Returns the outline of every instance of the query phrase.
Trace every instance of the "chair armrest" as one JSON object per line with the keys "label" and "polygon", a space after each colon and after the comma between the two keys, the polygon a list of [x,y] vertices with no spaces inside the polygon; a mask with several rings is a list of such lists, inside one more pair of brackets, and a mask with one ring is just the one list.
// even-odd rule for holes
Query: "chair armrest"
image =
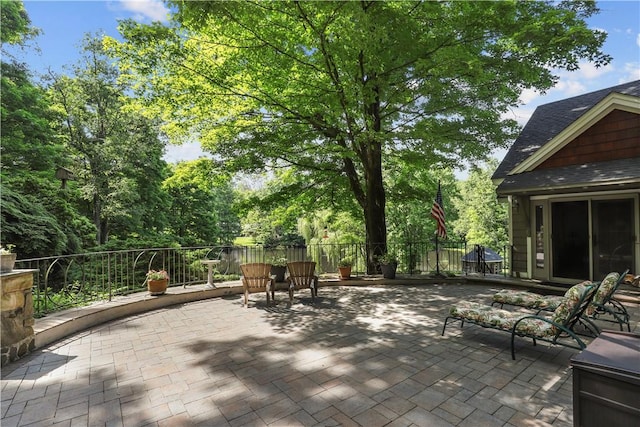
{"label": "chair armrest", "polygon": [[[580,350],[586,348],[586,344],[570,329],[546,317],[535,315],[527,315],[520,318],[516,321],[511,329],[511,345],[512,359],[515,360],[515,352],[514,341],[516,335],[524,337],[528,337],[534,339],[535,344],[535,339],[539,339],[554,343],[561,334],[563,332],[567,334],[576,341]],[[525,319],[534,319],[546,323],[560,331],[553,334],[554,339],[550,339],[541,334],[536,334],[532,331],[518,331],[518,327]]]}

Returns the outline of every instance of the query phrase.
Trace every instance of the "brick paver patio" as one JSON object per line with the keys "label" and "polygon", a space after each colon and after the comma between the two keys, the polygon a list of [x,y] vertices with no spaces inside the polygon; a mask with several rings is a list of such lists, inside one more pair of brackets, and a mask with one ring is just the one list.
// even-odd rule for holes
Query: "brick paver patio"
{"label": "brick paver patio", "polygon": [[[267,306],[263,294],[252,294],[248,308],[242,308],[242,295],[222,297],[162,309],[110,322],[73,335],[2,368],[2,426],[333,426],[572,426],[572,388],[570,360],[577,350],[517,339],[516,362],[510,359],[509,334],[469,325],[462,329],[456,324],[449,326],[443,338],[440,334],[449,305],[463,299],[487,303],[499,285],[440,285],[381,285],[362,287],[333,286],[320,288],[318,301],[312,305],[309,292],[299,292],[290,308],[285,293],[277,293],[278,305]],[[631,307],[634,330],[638,329],[638,306]]]}

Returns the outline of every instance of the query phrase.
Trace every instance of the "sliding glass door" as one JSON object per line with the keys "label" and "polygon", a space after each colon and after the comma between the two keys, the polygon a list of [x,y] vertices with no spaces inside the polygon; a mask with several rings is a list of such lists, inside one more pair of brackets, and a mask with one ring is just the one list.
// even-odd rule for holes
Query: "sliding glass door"
{"label": "sliding glass door", "polygon": [[589,263],[589,228],[588,201],[572,201],[570,202],[558,202],[552,203],[552,267],[552,277],[559,278],[574,279],[578,280],[588,278],[590,274]]}
{"label": "sliding glass door", "polygon": [[621,200],[598,200],[592,202],[593,228],[593,255],[594,279],[599,280],[612,271],[622,272],[627,269],[634,272],[634,246],[633,199],[623,199]]}
{"label": "sliding glass door", "polygon": [[611,271],[623,272],[628,269],[633,272],[637,270],[636,262],[637,258],[635,242],[637,232],[635,222],[635,197],[615,199],[599,199],[564,201],[553,201],[549,203],[550,211],[551,236],[546,236],[544,225],[543,202],[537,202],[533,204],[535,239],[533,250],[534,260],[534,277],[549,280],[572,281],[589,279],[600,280]]}

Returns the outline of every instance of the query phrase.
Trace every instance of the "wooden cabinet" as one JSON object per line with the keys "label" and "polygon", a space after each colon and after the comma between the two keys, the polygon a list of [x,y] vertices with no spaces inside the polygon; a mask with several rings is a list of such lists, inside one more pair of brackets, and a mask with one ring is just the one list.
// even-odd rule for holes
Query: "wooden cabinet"
{"label": "wooden cabinet", "polygon": [[574,426],[584,427],[597,426],[617,427],[640,426],[640,335],[613,331],[603,331],[586,349],[571,359],[573,370],[573,406]]}

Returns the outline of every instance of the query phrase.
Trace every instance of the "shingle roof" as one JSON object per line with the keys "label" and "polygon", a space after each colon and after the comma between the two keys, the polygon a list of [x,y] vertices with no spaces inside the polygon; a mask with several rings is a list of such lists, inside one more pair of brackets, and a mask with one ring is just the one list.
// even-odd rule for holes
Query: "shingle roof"
{"label": "shingle roof", "polygon": [[533,193],[540,194],[555,192],[559,190],[568,190],[583,191],[587,189],[594,191],[603,189],[607,186],[615,185],[615,189],[623,189],[628,187],[637,188],[640,181],[640,161],[636,158],[629,158],[603,162],[573,165],[551,169],[536,170],[514,175],[506,176],[497,189],[498,195],[521,194]]}
{"label": "shingle roof", "polygon": [[[529,120],[501,163],[493,174],[492,179],[498,179],[505,178],[511,170],[535,153],[567,127],[574,122],[611,93],[618,93],[640,97],[640,79],[631,82],[570,98],[539,106]],[[536,171],[519,174],[521,175],[532,174]],[[553,173],[553,171],[546,171],[543,173]]]}

